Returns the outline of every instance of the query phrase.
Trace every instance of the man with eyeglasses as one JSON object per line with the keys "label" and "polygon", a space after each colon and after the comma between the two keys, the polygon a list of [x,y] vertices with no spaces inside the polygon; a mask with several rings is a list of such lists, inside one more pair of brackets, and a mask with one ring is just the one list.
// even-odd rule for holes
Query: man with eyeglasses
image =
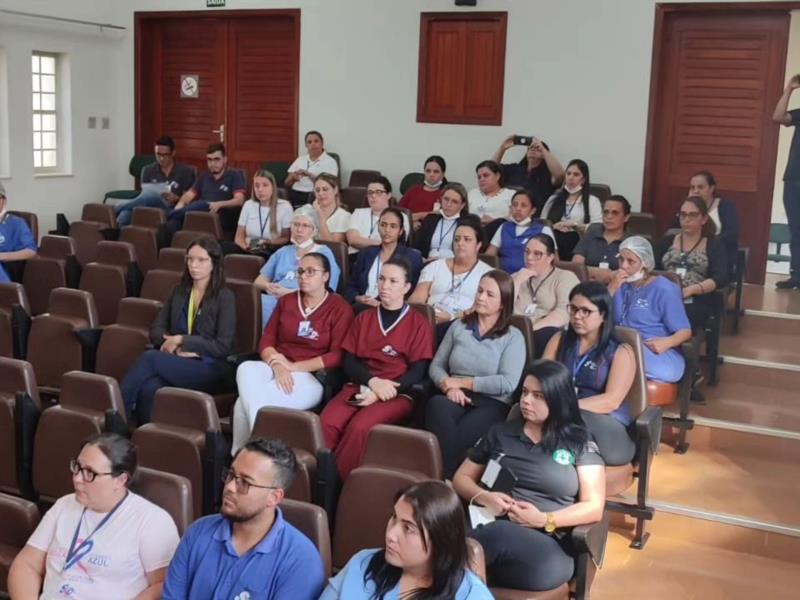
{"label": "man with eyeglasses", "polygon": [[323,564],[318,551],[306,536],[284,520],[279,506],[294,478],[297,466],[295,454],[282,441],[254,438],[241,448],[223,477],[225,483],[220,514],[204,517],[193,524],[187,531],[170,565],[162,596],[163,600],[317,600],[325,583]]}
{"label": "man with eyeglasses", "polygon": [[590,226],[575,248],[572,261],[577,264],[585,264],[588,268],[592,278],[606,284],[610,282],[614,272],[619,268],[618,257],[620,244],[627,236],[625,229],[630,217],[631,206],[628,200],[622,195],[610,195],[603,204],[603,216],[602,225],[598,224]]}
{"label": "man with eyeglasses", "polygon": [[142,169],[140,180],[142,188],[140,195],[129,201],[118,205],[114,207],[118,225],[122,227],[130,225],[134,208],[139,207],[154,207],[170,211],[185,192],[191,188],[195,181],[196,175],[194,168],[175,161],[175,141],[169,136],[161,136],[156,140],[154,149],[156,162],[149,164]]}

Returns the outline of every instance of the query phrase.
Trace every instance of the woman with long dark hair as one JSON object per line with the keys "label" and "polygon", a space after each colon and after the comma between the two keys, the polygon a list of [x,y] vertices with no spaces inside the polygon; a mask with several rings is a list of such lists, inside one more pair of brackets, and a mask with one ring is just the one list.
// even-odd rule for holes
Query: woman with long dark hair
{"label": "woman with long dark hair", "polygon": [[602,206],[598,198],[590,194],[590,178],[589,167],[585,161],[578,159],[574,159],[569,162],[565,172],[564,186],[548,199],[542,211],[541,217],[550,221],[553,225],[560,256],[562,260],[571,260],[574,249],[583,234],[591,223],[602,223]]}
{"label": "woman with long dark hair", "polygon": [[439,210],[428,214],[423,220],[419,229],[414,236],[414,245],[422,254],[425,259],[430,260],[449,258],[453,258],[453,241],[457,220],[469,213],[466,188],[458,183],[448,183],[443,187],[441,196],[439,200]]}
{"label": "woman with long dark hair", "polygon": [[121,391],[129,414],[136,413],[139,424],[149,422],[155,394],[160,387],[171,386],[215,393],[231,372],[225,360],[234,351],[236,328],[236,306],[234,293],[224,286],[224,281],[221,248],[216,240],[204,235],[193,241],[186,250],[186,264],[181,281],[174,289],[160,311],[150,329],[150,340],[156,349],[145,351],[130,369],[121,382]]}
{"label": "woman with long dark hair", "polygon": [[[521,417],[494,425],[475,447],[471,448],[453,479],[453,486],[461,498],[470,504],[470,513],[482,519],[472,518],[474,528],[469,535],[480,542],[485,551],[488,583],[493,586],[536,591],[555,588],[572,579],[575,568],[575,561],[569,540],[569,529],[574,526],[596,522],[602,518],[605,502],[605,470],[603,461],[583,422],[569,371],[562,364],[540,359],[532,364],[524,376],[520,404]],[[482,506],[483,510],[473,509],[472,504]]]}
{"label": "woman with long dark hair", "polygon": [[412,214],[413,221],[412,226],[417,229],[424,218],[433,211],[442,194],[443,186],[448,183],[445,176],[446,168],[446,162],[441,156],[433,155],[426,159],[424,165],[424,180],[422,184],[417,184],[408,189],[399,201],[399,206],[409,210]]}
{"label": "woman with long dark hair", "polygon": [[387,600],[398,598],[405,600],[490,600],[493,596],[476,575],[469,570],[464,513],[459,498],[447,484],[437,481],[425,481],[410,486],[398,494],[391,517],[387,523],[384,549],[365,549],[354,555],[337,575],[331,580],[319,600]]}
{"label": "woman with long dark hair", "polygon": [[506,219],[509,215],[511,199],[514,194],[514,190],[504,187],[503,174],[500,165],[492,160],[484,160],[477,165],[475,170],[477,179],[478,187],[469,191],[468,200],[471,211],[480,217],[482,224],[486,225],[497,219]]}
{"label": "woman with long dark hair", "polygon": [[634,354],[629,345],[618,342],[613,334],[614,325],[612,299],[606,287],[597,282],[585,282],[578,285],[570,292],[568,308],[570,323],[565,331],[552,337],[544,352],[544,358],[557,360],[566,366],[571,373],[583,419],[599,448],[600,453],[607,464],[615,466],[632,462],[635,452],[635,444],[626,430],[633,420],[624,401],[633,383],[636,367]]}

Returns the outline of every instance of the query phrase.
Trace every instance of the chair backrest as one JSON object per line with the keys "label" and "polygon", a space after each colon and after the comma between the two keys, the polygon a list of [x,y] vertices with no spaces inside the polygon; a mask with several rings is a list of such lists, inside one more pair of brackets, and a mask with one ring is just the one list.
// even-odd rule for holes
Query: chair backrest
{"label": "chair backrest", "polygon": [[[33,367],[28,362],[11,358],[0,357],[0,433],[0,491],[20,495],[27,495],[30,491],[30,473],[35,423],[41,408],[41,404]],[[25,394],[30,400],[22,398],[22,413],[18,412],[19,407],[17,394]]]}
{"label": "chair backrest", "polygon": [[81,221],[96,222],[110,228],[116,227],[116,220],[113,206],[99,203],[88,203],[83,205]]}
{"label": "chair backrest", "polygon": [[340,189],[340,193],[341,201],[345,208],[352,213],[355,209],[364,207],[366,204],[366,187],[346,187]]}
{"label": "chair backrest", "polygon": [[181,282],[182,273],[168,270],[156,269],[151,269],[144,278],[140,297],[165,303],[172,291]]}
{"label": "chair backrest", "polygon": [[310,539],[319,552],[323,562],[326,578],[331,575],[331,545],[329,524],[326,512],[320,507],[310,503],[285,498],[280,505],[284,519],[300,531]]}
{"label": "chair backrest", "polygon": [[191,482],[185,477],[179,475],[145,467],[139,467],[136,472],[131,490],[162,508],[173,518],[181,537],[194,519],[192,489]]}
{"label": "chair backrest", "polygon": [[410,306],[422,315],[429,323],[434,333],[434,339],[435,341],[436,322],[435,311],[434,307],[428,304],[424,303],[410,303]]}
{"label": "chair backrest", "polygon": [[160,250],[158,254],[158,258],[156,266],[157,269],[172,271],[177,272],[182,274],[185,268],[186,260],[186,252],[184,248],[174,247],[165,247]]}
{"label": "chair backrest", "polygon": [[274,176],[279,188],[282,188],[288,174],[288,170],[290,163],[283,161],[269,161],[262,164],[260,168],[271,172]]}
{"label": "chair backrest", "polygon": [[136,252],[133,244],[122,241],[103,241],[98,244],[96,262],[103,264],[116,265],[127,269],[130,264],[137,262]]}
{"label": "chair backrest", "polygon": [[770,226],[769,241],[778,245],[778,249],[783,244],[788,244],[791,239],[789,225],[784,223],[771,223]]}
{"label": "chair backrest", "polygon": [[26,223],[32,234],[35,241],[38,241],[39,237],[38,217],[35,213],[22,211],[18,211],[12,210],[8,213],[19,217],[23,219]]}
{"label": "chair backrest", "polygon": [[366,188],[370,182],[376,178],[381,176],[381,172],[376,170],[358,169],[351,170],[348,187],[362,187]]}
{"label": "chair backrest", "polygon": [[0,572],[4,575],[0,580],[0,591],[6,592],[6,575],[11,562],[18,551],[24,547],[40,521],[40,513],[36,504],[30,501],[5,494],[0,494],[0,547],[4,548],[0,556]]}
{"label": "chair backrest", "polygon": [[157,230],[166,223],[166,215],[164,210],[156,207],[135,207],[132,213],[131,225],[148,229]]}
{"label": "chair backrest", "polygon": [[75,242],[71,237],[58,235],[44,235],[41,240],[39,246],[38,256],[43,258],[66,259],[70,256],[75,256],[77,250]]}
{"label": "chair backrest", "polygon": [[72,371],[64,374],[62,379],[61,392],[59,399],[60,405],[66,408],[93,411],[103,414],[108,410],[116,411],[124,421],[126,416],[123,398],[117,380],[109,376],[79,371]]}
{"label": "chair backrest", "polygon": [[608,185],[600,183],[591,183],[590,186],[590,194],[596,196],[600,200],[601,204],[611,195],[611,189]]}
{"label": "chair backrest", "polygon": [[51,315],[81,319],[86,321],[88,327],[93,328],[99,327],[99,319],[95,305],[94,299],[90,293],[85,291],[66,288],[56,288],[51,292],[49,304],[49,311]]}
{"label": "chair backrest", "polygon": [[11,282],[9,283],[0,283],[0,308],[10,309],[15,306],[20,306],[26,313],[30,314],[30,306],[26,292],[22,284]]}
{"label": "chair backrest", "polygon": [[138,181],[141,175],[141,173],[144,167],[155,162],[153,154],[150,153],[146,154],[137,154],[133,155],[129,163],[129,174]]}
{"label": "chair backrest", "polygon": [[228,279],[225,285],[234,292],[236,305],[236,338],[237,352],[257,352],[259,343],[263,330],[262,323],[261,294],[251,280]]}
{"label": "chair backrest", "polygon": [[157,301],[143,298],[125,298],[120,301],[117,316],[116,323],[126,326],[148,330],[152,324],[163,304]]}
{"label": "chair backrest", "polygon": [[467,540],[468,560],[469,568],[485,583],[487,582],[485,555],[482,545],[476,540],[468,536]]}
{"label": "chair backrest", "polygon": [[618,341],[630,345],[634,353],[636,364],[636,372],[633,383],[624,401],[628,406],[631,418],[635,419],[646,409],[648,404],[647,389],[647,381],[645,376],[644,361],[644,354],[640,335],[637,330],[627,327],[617,325],[614,329],[614,334]]}
{"label": "chair backrest", "polygon": [[405,194],[412,186],[424,183],[424,174],[419,172],[412,172],[408,173],[402,178],[399,189],[401,195]]}
{"label": "chair backrest", "polygon": [[250,282],[254,281],[259,274],[262,267],[265,261],[263,257],[257,255],[235,254],[225,255],[223,262],[223,268],[225,279],[237,279]]}
{"label": "chair backrest", "polygon": [[564,261],[558,260],[554,262],[554,266],[560,269],[573,272],[581,283],[584,282],[589,281],[589,275],[587,266],[583,264],[574,263],[570,261]]}
{"label": "chair backrest", "polygon": [[151,269],[156,267],[158,256],[158,244],[156,231],[152,229],[136,226],[128,226],[121,229],[119,238],[120,242],[125,242],[133,246],[137,263],[144,276]]}
{"label": "chair backrest", "polygon": [[340,293],[345,289],[349,278],[349,262],[348,245],[342,242],[328,241],[320,241],[317,243],[327,246],[333,254],[341,273],[339,283],[336,291]]}
{"label": "chair backrest", "polygon": [[75,242],[76,251],[75,255],[80,265],[83,266],[96,260],[97,252],[97,245],[102,241],[106,239],[105,232],[108,228],[107,224],[91,221],[76,221],[70,224],[69,235]]}
{"label": "chair backrest", "polygon": [[345,481],[338,503],[334,533],[332,560],[334,569],[341,569],[356,552],[364,548],[383,547],[385,540],[385,529],[393,510],[396,495],[405,488],[424,479],[410,472],[363,465],[353,470]]}
{"label": "chair backrest", "polygon": [[199,237],[203,235],[209,235],[201,232],[190,230],[179,230],[173,236],[171,242],[171,247],[174,248],[186,249],[193,242]]}
{"label": "chair backrest", "polygon": [[500,261],[498,256],[494,255],[490,255],[485,253],[478,254],[478,259],[488,265],[493,269],[500,269]]}
{"label": "chair backrest", "polygon": [[112,377],[118,381],[122,380],[137,359],[147,348],[150,341],[147,329],[116,323],[104,327],[97,349],[95,372]]}
{"label": "chair backrest", "polygon": [[653,213],[641,212],[630,212],[629,219],[627,225],[627,232],[632,235],[649,236],[650,239],[655,239],[657,236],[657,228],[655,215]]}
{"label": "chair backrest", "polygon": [[184,231],[191,231],[198,232],[202,234],[206,234],[216,239],[222,239],[222,228],[218,214],[210,212],[191,211],[186,213],[183,228]]}
{"label": "chair backrest", "polygon": [[213,398],[208,394],[198,391],[172,387],[163,387],[156,392],[152,416],[153,423],[202,431],[220,431],[220,424]]}
{"label": "chair backrest", "polygon": [[527,359],[526,364],[530,365],[533,361],[535,356],[535,350],[533,327],[531,320],[527,316],[516,314],[511,316],[511,325],[517,328],[522,334],[525,342]]}
{"label": "chair backrest", "polygon": [[361,464],[417,472],[428,478],[438,480],[442,479],[442,468],[441,451],[436,436],[427,431],[392,425],[376,425],[369,431],[363,460]]}
{"label": "chair backrest", "polygon": [[264,407],[259,410],[254,425],[252,433],[252,437],[280,438],[290,447],[304,450],[313,455],[319,450],[325,448],[325,444],[319,415],[312,412],[278,407]]}
{"label": "chair backrest", "polygon": [[110,325],[116,318],[119,302],[128,295],[127,269],[120,266],[93,262],[86,265],[81,275],[80,284],[80,290],[90,293],[94,299],[100,325]]}

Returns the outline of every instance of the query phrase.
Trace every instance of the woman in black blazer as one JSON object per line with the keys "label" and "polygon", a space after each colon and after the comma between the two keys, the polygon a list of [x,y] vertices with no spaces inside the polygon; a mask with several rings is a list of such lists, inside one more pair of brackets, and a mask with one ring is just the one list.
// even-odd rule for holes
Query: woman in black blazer
{"label": "woman in black blazer", "polygon": [[218,242],[208,237],[200,237],[189,245],[186,252],[186,265],[181,282],[175,288],[163,306],[150,329],[150,340],[155,348],[142,354],[123,379],[121,389],[128,414],[136,414],[139,425],[150,421],[155,393],[162,387],[171,386],[215,393],[230,371],[224,359],[233,352],[236,329],[236,314],[235,297],[232,291],[224,286],[221,249]]}

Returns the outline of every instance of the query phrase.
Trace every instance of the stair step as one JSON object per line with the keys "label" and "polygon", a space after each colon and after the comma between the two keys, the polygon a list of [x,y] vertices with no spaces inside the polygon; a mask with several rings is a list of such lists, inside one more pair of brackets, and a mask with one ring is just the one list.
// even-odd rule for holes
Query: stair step
{"label": "stair step", "polygon": [[777,316],[762,314],[746,314],[740,318],[740,329],[737,337],[745,337],[751,334],[766,334],[793,336],[800,336],[800,317],[784,318]]}
{"label": "stair step", "polygon": [[800,292],[793,290],[774,290],[774,283],[772,281],[765,283],[765,286],[745,285],[743,290],[742,305],[745,309],[752,309],[772,312],[784,314],[800,314]]}
{"label": "stair step", "polygon": [[800,365],[800,344],[797,343],[798,335],[785,335],[778,333],[772,333],[768,331],[752,331],[744,335],[732,336],[728,335],[722,336],[720,343],[720,353],[725,356],[740,357],[755,360],[792,365]]}

